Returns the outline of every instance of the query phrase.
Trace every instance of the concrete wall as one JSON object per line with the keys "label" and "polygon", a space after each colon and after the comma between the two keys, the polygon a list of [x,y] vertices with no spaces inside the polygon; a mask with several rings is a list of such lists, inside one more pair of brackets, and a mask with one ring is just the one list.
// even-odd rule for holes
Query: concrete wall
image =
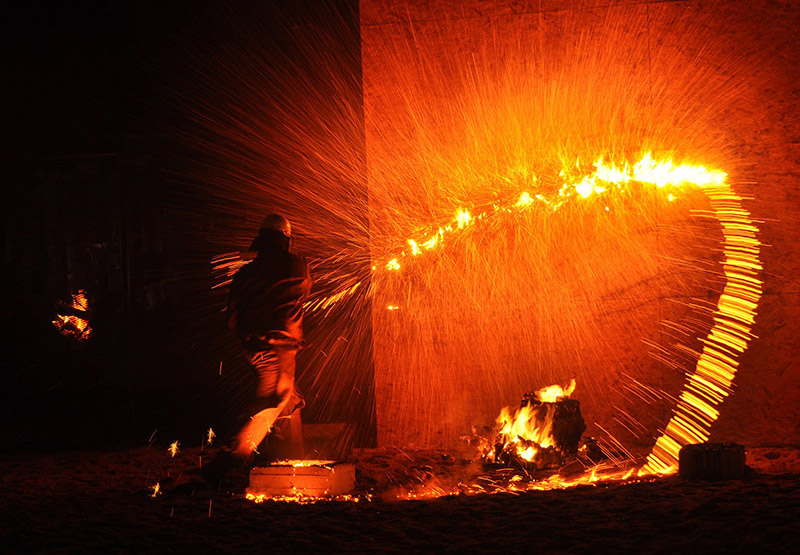
{"label": "concrete wall", "polygon": [[[557,186],[557,170],[565,160],[605,153],[627,159],[643,151],[723,169],[761,226],[764,294],[754,332],[759,336],[742,358],[734,396],[725,403],[712,437],[759,446],[800,442],[798,364],[798,192],[800,188],[800,123],[795,113],[800,94],[797,65],[799,11],[793,3],[749,2],[639,2],[389,1],[365,0],[360,8],[373,262],[377,265],[404,248],[404,240],[449,220],[457,208],[487,205],[528,185],[533,172],[543,193]],[[710,312],[721,290],[719,228],[701,216],[708,204],[698,192],[685,191],[674,204],[645,192],[611,209],[609,216],[585,208],[557,217],[540,215],[523,221],[495,220],[464,234],[439,253],[389,278],[377,270],[374,318],[374,352],[379,443],[452,445],[472,426],[489,425],[502,406],[516,403],[523,392],[576,376],[589,433],[618,439],[624,446],[645,448],[668,418],[699,343],[710,326]]]}

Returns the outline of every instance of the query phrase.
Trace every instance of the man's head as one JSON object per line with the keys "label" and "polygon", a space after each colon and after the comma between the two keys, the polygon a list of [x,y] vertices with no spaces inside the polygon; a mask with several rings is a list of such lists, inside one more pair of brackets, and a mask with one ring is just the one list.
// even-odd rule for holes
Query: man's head
{"label": "man's head", "polygon": [[270,230],[282,233],[285,237],[291,237],[291,224],[286,218],[278,214],[269,214],[263,220],[260,227],[261,230]]}
{"label": "man's head", "polygon": [[291,224],[286,218],[278,214],[270,214],[265,217],[260,226],[259,233],[251,245],[250,250],[261,252],[288,251],[291,246]]}

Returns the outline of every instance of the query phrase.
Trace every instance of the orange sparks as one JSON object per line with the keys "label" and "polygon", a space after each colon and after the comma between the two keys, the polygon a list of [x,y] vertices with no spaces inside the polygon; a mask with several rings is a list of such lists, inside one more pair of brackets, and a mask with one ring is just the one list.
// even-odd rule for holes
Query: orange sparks
{"label": "orange sparks", "polygon": [[760,242],[757,237],[758,228],[742,205],[742,200],[725,181],[725,174],[710,172],[694,169],[694,176],[707,179],[701,187],[709,199],[715,216],[722,226],[724,238],[722,262],[726,283],[714,313],[714,325],[703,342],[704,346],[693,373],[688,376],[672,416],[663,433],[657,440],[640,474],[667,474],[676,472],[680,447],[709,440],[711,426],[719,415],[718,407],[731,392],[734,378],[739,365],[739,359],[754,336],[751,332],[762,291],[762,281],[758,278],[762,268],[759,256]]}
{"label": "orange sparks", "polygon": [[168,451],[170,454],[173,459],[180,451],[179,447],[180,445],[178,441],[176,440],[169,446]]}
{"label": "orange sparks", "polygon": [[[704,346],[693,373],[688,377],[670,421],[657,441],[640,474],[673,472],[677,469],[678,452],[683,445],[707,441],[711,426],[719,414],[718,407],[730,393],[740,357],[754,337],[751,332],[762,291],[760,252],[758,227],[742,204],[742,199],[726,182],[727,176],[725,172],[700,165],[678,164],[670,160],[656,160],[648,151],[635,163],[618,166],[599,157],[593,165],[595,170],[588,174],[577,174],[565,166],[560,175],[564,181],[556,196],[548,197],[523,190],[512,201],[479,211],[474,216],[464,209],[459,209],[454,220],[430,236],[408,240],[416,259],[426,252],[416,246],[421,244],[425,250],[443,247],[446,238],[463,231],[473,223],[496,214],[526,210],[536,203],[555,211],[567,203],[625,191],[627,185],[634,182],[664,190],[666,199],[673,201],[679,188],[696,186],[709,198],[715,218],[721,225],[724,238],[722,264],[726,283],[715,310],[713,327],[703,342]],[[521,411],[512,417],[506,410],[500,418],[511,435],[539,443],[546,440],[546,423],[528,430],[530,415]],[[385,264],[387,269],[398,271],[405,251]]]}
{"label": "orange sparks", "polygon": [[[445,239],[472,226],[476,222],[500,213],[518,212],[527,209],[536,203],[548,207],[553,211],[558,210],[567,202],[605,195],[613,191],[622,192],[627,184],[634,182],[654,186],[658,188],[692,186],[706,188],[723,184],[727,176],[724,172],[690,164],[676,164],[671,160],[655,160],[648,151],[632,167],[628,162],[619,167],[612,162],[604,162],[604,157],[598,157],[594,164],[594,171],[587,174],[578,173],[565,166],[560,173],[563,183],[555,196],[549,196],[522,191],[511,201],[478,211],[475,215],[465,208],[459,208],[451,222],[442,226],[435,232],[423,237],[406,239],[411,251],[403,251],[379,266],[391,271],[401,270],[400,261],[408,255],[417,257],[444,244]],[[675,191],[667,193],[668,200],[672,201],[676,199]],[[528,179],[533,183],[537,181],[534,175]],[[575,164],[579,171],[581,164]]]}

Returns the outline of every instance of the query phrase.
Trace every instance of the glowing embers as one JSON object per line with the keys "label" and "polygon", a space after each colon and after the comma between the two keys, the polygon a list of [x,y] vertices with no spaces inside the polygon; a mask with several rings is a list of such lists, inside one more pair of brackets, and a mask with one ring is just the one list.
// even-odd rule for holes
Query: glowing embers
{"label": "glowing embers", "polygon": [[564,464],[568,456],[574,456],[577,452],[581,436],[586,427],[581,414],[579,401],[568,398],[575,388],[574,378],[566,389],[556,385],[543,388],[534,393],[528,393],[523,397],[520,408],[512,415],[508,408],[503,408],[497,422],[500,428],[491,443],[484,446],[481,458],[484,464],[517,467],[530,474],[538,469],[558,469]]}
{"label": "glowing embers", "polygon": [[62,335],[74,337],[79,340],[87,340],[91,335],[92,329],[89,323],[90,314],[86,291],[80,290],[76,293],[71,294],[71,300],[68,302],[59,301],[58,306],[58,311],[56,317],[52,322]]}

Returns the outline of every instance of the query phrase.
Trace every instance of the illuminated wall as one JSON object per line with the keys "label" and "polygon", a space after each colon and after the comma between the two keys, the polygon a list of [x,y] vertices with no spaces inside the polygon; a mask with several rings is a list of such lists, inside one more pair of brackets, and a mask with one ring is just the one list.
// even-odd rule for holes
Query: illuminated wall
{"label": "illuminated wall", "polygon": [[[693,2],[383,2],[361,2],[361,26],[372,259],[375,268],[374,351],[379,443],[453,445],[472,427],[489,425],[502,406],[516,404],[523,392],[576,376],[588,432],[629,447],[646,446],[665,424],[711,324],[711,313],[722,289],[720,225],[709,214],[708,199],[689,187],[673,197],[644,187],[618,197],[577,200],[554,212],[543,207],[521,215],[495,211],[526,191],[554,199],[567,176],[589,170],[599,155],[618,163],[637,161],[641,153],[722,169],[755,218],[761,218],[765,290],[755,332],[759,337],[742,359],[735,395],[724,406],[712,437],[759,444],[788,443],[799,440],[797,367],[793,366],[798,302],[797,253],[798,125],[789,108],[797,103],[792,13],[767,12],[744,2],[711,7]],[[488,214],[417,257],[407,239],[426,238],[451,222],[458,210]],[[385,268],[398,255],[399,271]]]}

